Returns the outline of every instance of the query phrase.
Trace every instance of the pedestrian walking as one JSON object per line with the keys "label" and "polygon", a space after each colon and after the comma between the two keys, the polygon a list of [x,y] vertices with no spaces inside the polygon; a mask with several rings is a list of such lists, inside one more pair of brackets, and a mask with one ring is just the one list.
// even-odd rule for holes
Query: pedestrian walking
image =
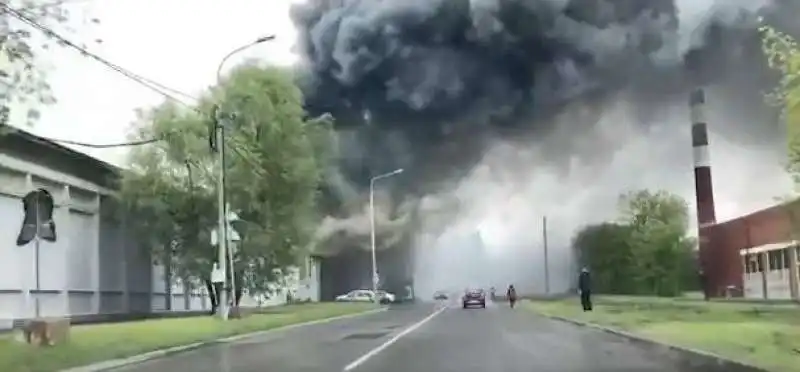
{"label": "pedestrian walking", "polygon": [[513,284],[510,284],[507,290],[507,298],[509,302],[511,308],[514,308],[517,298],[517,294],[515,288]]}

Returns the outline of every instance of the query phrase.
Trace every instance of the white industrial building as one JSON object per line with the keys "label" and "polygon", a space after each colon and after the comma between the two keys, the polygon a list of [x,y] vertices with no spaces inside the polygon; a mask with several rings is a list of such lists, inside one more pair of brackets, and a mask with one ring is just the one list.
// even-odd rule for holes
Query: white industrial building
{"label": "white industrial building", "polygon": [[[179,283],[169,286],[163,268],[152,264],[151,256],[141,248],[126,227],[127,221],[110,214],[111,195],[115,192],[109,187],[119,171],[107,163],[22,131],[16,131],[0,136],[0,261],[0,328],[7,328],[14,320],[35,317],[38,309],[41,316],[91,317],[164,311],[200,311],[210,308],[204,287],[185,290]],[[16,244],[24,214],[21,198],[29,192],[40,188],[49,191],[54,200],[53,218],[56,225],[57,238],[56,242],[40,241],[38,261],[34,242],[20,246]],[[287,291],[292,291],[297,298],[319,299],[319,267],[310,260],[304,270],[294,270],[287,280]],[[267,305],[279,303],[286,297],[280,295],[266,302],[247,297],[243,303]],[[297,272],[310,273],[301,280]]]}

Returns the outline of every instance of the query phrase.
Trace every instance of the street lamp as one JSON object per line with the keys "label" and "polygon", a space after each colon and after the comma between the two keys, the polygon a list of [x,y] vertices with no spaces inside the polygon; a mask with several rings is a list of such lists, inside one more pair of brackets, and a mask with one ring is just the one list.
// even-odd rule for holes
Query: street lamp
{"label": "street lamp", "polygon": [[[218,254],[219,267],[223,270],[227,282],[226,262],[228,261],[227,256],[227,245],[228,241],[227,230],[225,187],[225,131],[224,133],[225,122],[231,117],[223,113],[221,109],[217,106],[214,111],[216,145],[218,154],[219,172],[217,188],[218,204],[218,230],[220,236],[218,240],[219,247]],[[222,76],[222,69],[226,61],[233,55],[251,47],[274,39],[275,35],[269,35],[257,39],[245,45],[239,47],[226,54],[218,64],[217,73],[217,84],[220,84]],[[228,318],[227,299],[225,290],[218,294],[218,301],[220,314],[223,320]],[[234,270],[231,266],[230,270]]]}
{"label": "street lamp", "polygon": [[374,196],[374,186],[377,181],[383,179],[400,174],[405,170],[401,168],[388,173],[382,174],[371,178],[370,182],[369,205],[371,229],[371,249],[372,271],[372,287],[374,300],[377,304],[381,302],[378,296],[378,281],[379,281],[377,268],[376,251],[376,236],[375,219]]}
{"label": "street lamp", "polygon": [[231,51],[226,55],[222,59],[218,65],[216,76],[218,85],[222,78],[222,69],[229,58],[236,54],[253,46],[269,41],[273,40],[277,37],[274,35],[268,35],[259,38],[249,43],[239,47]]}

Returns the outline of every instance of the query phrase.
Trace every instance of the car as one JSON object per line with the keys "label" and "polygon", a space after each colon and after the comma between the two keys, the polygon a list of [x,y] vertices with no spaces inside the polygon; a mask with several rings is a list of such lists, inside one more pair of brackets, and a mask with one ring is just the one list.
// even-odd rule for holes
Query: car
{"label": "car", "polygon": [[447,300],[449,297],[446,291],[436,291],[433,296],[434,300]]}
{"label": "car", "polygon": [[340,302],[370,302],[374,301],[374,296],[372,291],[368,290],[354,290],[342,295],[336,296],[335,301]]}
{"label": "car", "polygon": [[482,289],[467,289],[462,299],[463,308],[466,309],[471,306],[476,305],[485,308],[486,306],[486,292]]}
{"label": "car", "polygon": [[377,293],[380,303],[386,304],[391,303],[395,303],[396,301],[396,296],[393,294],[383,290],[378,290]]}

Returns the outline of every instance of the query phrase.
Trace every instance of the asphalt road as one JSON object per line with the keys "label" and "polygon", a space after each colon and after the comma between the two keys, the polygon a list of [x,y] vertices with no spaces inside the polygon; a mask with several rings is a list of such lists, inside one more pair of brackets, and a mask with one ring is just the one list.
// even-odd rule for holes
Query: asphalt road
{"label": "asphalt road", "polygon": [[713,371],[715,366],[701,366],[687,367],[678,356],[643,350],[621,338],[596,331],[538,317],[523,309],[512,309],[499,305],[481,309],[462,310],[457,304],[444,305],[427,304],[396,306],[385,312],[281,331],[232,343],[227,343],[151,361],[117,370],[127,372],[191,371],[196,372],[395,372],[418,371],[441,372],[564,372],[626,372],[686,372]]}

